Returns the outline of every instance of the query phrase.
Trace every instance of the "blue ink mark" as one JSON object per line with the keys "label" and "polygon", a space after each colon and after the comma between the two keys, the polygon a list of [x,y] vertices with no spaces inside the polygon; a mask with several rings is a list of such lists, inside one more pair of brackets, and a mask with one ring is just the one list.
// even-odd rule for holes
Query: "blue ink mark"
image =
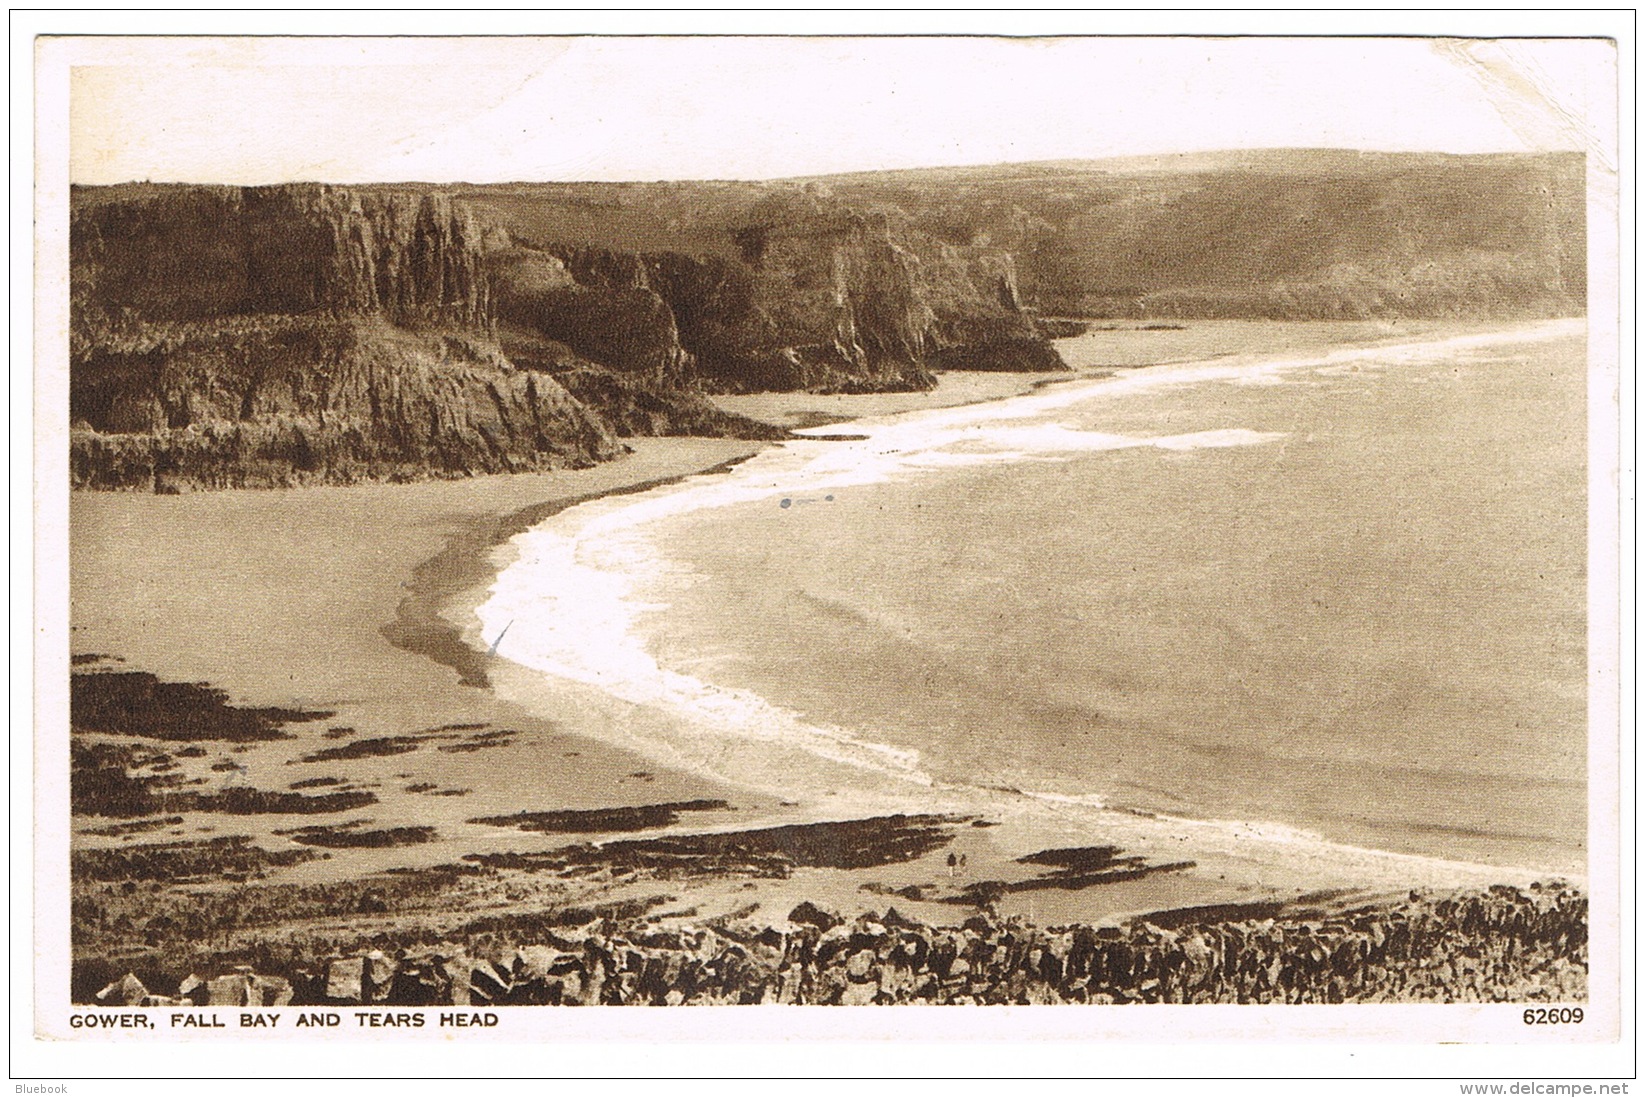
{"label": "blue ink mark", "polygon": [[780,507],[786,509],[792,506],[792,499],[788,498],[785,498],[780,501]]}
{"label": "blue ink mark", "polygon": [[835,498],[833,494],[829,494],[824,497],[825,501],[832,502]]}
{"label": "blue ink mark", "polygon": [[498,647],[509,629],[512,625],[512,620],[499,634],[495,641],[490,646],[489,651],[489,655],[493,656],[497,655]]}

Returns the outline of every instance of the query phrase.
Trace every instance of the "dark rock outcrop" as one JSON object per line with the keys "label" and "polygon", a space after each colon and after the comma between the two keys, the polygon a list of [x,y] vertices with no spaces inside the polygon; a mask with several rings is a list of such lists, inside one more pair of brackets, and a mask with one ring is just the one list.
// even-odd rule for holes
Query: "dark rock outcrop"
{"label": "dark rock outcrop", "polygon": [[289,738],[291,734],[283,730],[283,725],[323,720],[334,715],[332,711],[238,706],[229,703],[227,692],[207,685],[164,681],[149,673],[133,671],[78,670],[71,677],[70,712],[73,731],[128,736],[145,736],[174,741],[210,741],[248,742]]}
{"label": "dark rock outcrop", "polygon": [[465,855],[463,861],[486,868],[573,872],[591,867],[605,867],[683,877],[736,873],[752,877],[786,877],[797,867],[859,869],[913,860],[952,842],[952,826],[968,818],[929,814],[888,816],[693,834],[666,834],[648,838],[579,845],[538,852],[477,853]]}
{"label": "dark rock outcrop", "polygon": [[495,346],[466,337],[394,328],[375,320],[283,320],[227,339],[218,331],[186,333],[174,350],[126,355],[95,353],[78,362],[72,389],[71,473],[76,487],[170,490],[409,479],[582,466],[622,452],[608,426],[550,378],[512,369]]}

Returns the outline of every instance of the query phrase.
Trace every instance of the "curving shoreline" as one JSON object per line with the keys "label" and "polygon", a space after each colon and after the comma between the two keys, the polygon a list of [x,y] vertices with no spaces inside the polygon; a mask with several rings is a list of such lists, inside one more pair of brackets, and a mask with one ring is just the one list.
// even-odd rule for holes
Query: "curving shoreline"
{"label": "curving shoreline", "polygon": [[[1499,873],[1501,880],[1527,881],[1537,873],[1561,872],[1569,874],[1573,871],[1563,862],[1552,864],[1530,857],[1518,862],[1498,855],[1493,862],[1504,867],[1498,870],[1483,869],[1471,862],[1450,861],[1448,853],[1396,853],[1383,849],[1376,841],[1367,842],[1362,839],[1330,842],[1317,835],[1301,830],[1258,822],[1246,829],[1264,833],[1264,841],[1248,844],[1249,855],[1275,861],[1283,876],[1285,864],[1302,860],[1307,856],[1298,857],[1291,854],[1276,855],[1272,852],[1289,843],[1312,844],[1318,849],[1314,852],[1320,858],[1334,859],[1339,862],[1344,878],[1365,870],[1366,863],[1378,861],[1391,863],[1403,861],[1406,865],[1414,866],[1425,858],[1434,864],[1432,870],[1422,870],[1429,875],[1424,883],[1434,883],[1434,875],[1449,872],[1444,867],[1451,864],[1457,880],[1479,883],[1482,874]],[[741,692],[723,690],[691,678],[669,673],[669,668],[640,667],[639,660],[629,660],[630,665],[646,676],[643,680],[637,679],[629,693],[619,695],[636,702],[647,686],[667,687],[671,690],[699,689],[715,702],[740,703],[745,700]],[[1465,328],[1460,334],[1449,331],[1432,333],[1441,337],[1436,340],[1423,333],[1426,341],[1407,345],[1440,352],[1454,346],[1464,348],[1521,338],[1521,333],[1502,331],[1481,331]],[[1351,342],[1332,349],[1330,353],[1316,359],[1313,352],[1302,352],[1304,348],[1290,347],[1286,349],[1296,358],[1279,358],[1269,369],[1295,368],[1313,361],[1338,362],[1351,362],[1364,353],[1364,348],[1355,347]],[[565,655],[552,648],[542,659],[552,658],[552,662],[576,667],[590,683],[602,674],[607,675],[601,682],[623,682],[624,670],[616,661],[606,661],[611,664],[609,669],[597,662],[586,666],[575,658],[575,654]],[[1158,817],[1162,826],[1150,828],[1156,832],[1176,827],[1197,833],[1202,838],[1190,838],[1185,841],[1199,842],[1218,821]],[[529,578],[516,583],[513,595],[516,601],[506,604],[513,608],[495,611],[488,622],[488,628],[494,632],[509,618],[525,614],[530,607],[530,601],[519,601],[521,585],[530,582]],[[1122,820],[1107,816],[1094,824],[1102,828],[1115,827],[1126,832],[1131,842],[1141,842],[1146,838],[1140,832],[1151,829],[1132,820]],[[785,397],[780,404],[769,402],[764,413],[784,412],[790,417],[818,414],[816,409],[808,409],[805,402],[796,397]],[[575,530],[571,528],[561,540],[550,539],[543,559],[558,563],[562,557],[568,558],[566,545],[580,545]],[[762,479],[769,470],[773,478],[780,476],[776,465],[762,462],[757,477],[751,467],[747,476],[737,478],[751,484],[744,494],[756,494],[770,486]],[[768,724],[773,720],[780,720],[787,715],[785,711],[768,706],[761,707],[758,695],[747,699],[751,706],[758,707],[758,718]],[[926,780],[923,784],[929,787],[934,803],[941,801],[944,793],[960,794],[963,787]],[[606,613],[607,609],[622,610],[623,605],[619,599],[611,608],[597,600],[594,611],[600,621],[619,621],[621,616],[615,612]],[[624,520],[620,511],[617,516],[608,518],[603,512],[611,509],[607,508],[587,520],[597,525],[602,535],[614,521],[620,526]],[[1561,334],[1567,326],[1545,324],[1526,334],[1532,339],[1552,338],[1550,333]],[[707,756],[720,730],[716,729],[702,737],[703,744],[691,748],[697,754]],[[722,496],[720,489],[711,484],[705,484],[703,493],[710,501],[700,506],[713,507]],[[655,510],[659,513],[667,513],[678,500],[678,493],[665,496]],[[1397,879],[1401,869],[1384,867],[1378,870],[1378,878],[1385,881]],[[868,415],[885,414],[884,400],[869,406],[862,410]],[[769,782],[758,787],[765,792],[781,796],[786,791]],[[719,780],[736,780],[722,768],[716,771],[704,771]],[[878,790],[878,784],[870,778],[860,782],[861,787]],[[1061,798],[1068,802],[1070,813],[1082,806],[1075,804],[1081,798]],[[830,419],[836,423],[846,420],[837,406]],[[1227,369],[1220,364],[1206,369],[1213,373],[1228,373]],[[899,435],[894,441],[897,447],[914,445]],[[612,573],[619,581],[627,578],[628,574],[619,568]],[[1013,789],[996,790],[1007,800],[1017,791]],[[1371,340],[1372,347],[1389,339],[1385,332],[1381,337]],[[631,644],[618,655],[634,655]],[[1264,820],[1287,817],[1253,816],[1252,820]],[[822,804],[815,797],[816,790],[808,788],[814,804]],[[577,584],[567,585],[568,594],[575,595]],[[775,773],[774,768],[753,768],[764,773]],[[684,708],[697,697],[693,695],[680,705]],[[679,505],[688,512],[693,506],[689,502]],[[1412,851],[1412,847],[1395,847],[1396,851]],[[735,739],[734,734],[721,737],[730,742]],[[596,568],[593,579],[603,579]],[[1238,828],[1239,824],[1230,822],[1226,827]],[[781,737],[784,744],[790,743],[790,737]],[[841,781],[836,774],[827,780]],[[1139,377],[1139,383],[1146,384],[1148,379]],[[796,729],[802,734],[807,730],[802,726]],[[792,486],[785,486],[784,491],[776,494],[784,494]],[[824,490],[825,485],[815,489],[819,493]],[[1321,883],[1316,880],[1308,883],[1315,886]],[[894,443],[887,441],[884,446],[892,447]],[[730,492],[723,494],[729,499],[733,497]],[[914,411],[901,407],[898,411]],[[861,789],[854,789],[854,793],[861,794]],[[1513,866],[1536,867],[1520,869]],[[799,492],[799,487],[793,487],[792,491]],[[645,522],[642,516],[636,523]],[[604,590],[595,584],[593,589]],[[1035,800],[1052,800],[1048,797]],[[527,676],[519,675],[516,680]]]}
{"label": "curving shoreline", "polygon": [[754,455],[753,451],[710,466],[623,484],[609,489],[531,504],[501,516],[477,516],[449,538],[443,550],[413,567],[404,598],[397,607],[394,620],[382,627],[382,635],[392,644],[456,670],[463,685],[489,689],[490,680],[486,670],[490,657],[462,641],[463,628],[451,622],[449,614],[461,612],[474,594],[499,572],[490,555],[517,535],[555,515],[582,504],[609,497],[635,494],[680,482],[688,478],[726,472]]}
{"label": "curving shoreline", "polygon": [[[1481,886],[1494,881],[1522,886],[1553,871],[1545,867],[1490,865],[1355,845],[1274,824],[1169,817],[1137,812],[1080,812],[1079,798],[1026,797],[1014,790],[981,791],[999,794],[990,808],[1010,823],[1005,832],[1016,842],[1000,844],[1013,857],[1052,840],[1039,821],[1026,820],[1055,801],[1063,801],[1078,842],[1095,834],[1116,837],[1127,850],[1140,851],[1157,862],[1168,862],[1182,852],[1174,843],[1188,842],[1189,866],[1202,861],[1208,901],[1226,899],[1230,875],[1242,891],[1251,887],[1277,896],[1343,886],[1391,888],[1407,882],[1425,887]],[[487,556],[490,548],[575,505],[679,483],[688,477],[665,477],[514,514],[487,531],[489,546],[477,538],[466,547],[454,541],[457,553],[469,552],[471,582],[444,585],[445,603],[431,599],[421,607],[458,642],[465,631],[440,617],[441,611],[470,620],[465,658],[477,665],[488,658],[473,646],[479,630],[474,601],[485,580],[505,567]],[[935,393],[921,403],[928,409],[984,404],[1041,390],[1047,385],[1110,376],[1113,370],[1105,367],[1052,378],[965,379],[984,388]],[[869,795],[859,808],[907,804],[907,811],[965,811],[972,807],[962,788],[926,782],[931,804],[893,795],[889,801]],[[849,422],[854,416],[840,414],[846,407],[863,417],[886,414],[888,397],[834,399],[833,422]],[[975,881],[978,896],[1009,896],[1022,881]],[[1444,332],[1447,342],[1466,345],[1499,338],[1493,331],[1465,329],[1462,334]],[[806,394],[785,394],[780,406],[763,409],[768,415],[786,404],[788,417],[820,414],[805,411]],[[812,819],[840,818],[840,811],[813,797],[801,797]],[[787,788],[756,782],[751,787],[773,796],[792,795]],[[746,459],[732,460],[703,472],[728,472]],[[1331,351],[1351,359],[1355,352],[1352,341]],[[704,776],[740,784],[734,775],[715,772]],[[1395,338],[1385,331],[1368,340],[1373,346]],[[1254,859],[1263,866],[1254,872],[1239,864]]]}
{"label": "curving shoreline", "polygon": [[[488,689],[490,657],[463,642],[465,603],[495,575],[495,547],[557,512],[608,495],[638,492],[742,462],[760,446],[719,442],[715,447],[665,446],[639,465],[544,477],[202,497],[76,499],[76,507],[106,516],[88,529],[100,546],[92,561],[75,563],[75,610],[88,650],[126,654],[131,668],[182,681],[210,680],[244,704],[337,709],[336,726],[253,747],[244,756],[258,785],[375,789],[382,798],[362,818],[334,821],[182,813],[118,824],[77,818],[75,851],[110,849],[145,834],[203,872],[186,882],[165,881],[110,857],[75,879],[77,907],[136,919],[136,938],[77,921],[74,952],[89,973],[147,956],[141,979],[164,991],[154,963],[161,953],[192,956],[201,970],[276,953],[287,958],[350,946],[351,923],[375,923],[369,941],[392,954],[459,932],[476,906],[498,909],[490,944],[534,947],[561,913],[603,909],[629,932],[690,934],[723,924],[781,924],[802,902],[858,920],[894,901],[911,923],[936,931],[984,910],[1001,926],[1127,926],[1150,913],[1197,909],[1207,926],[1243,922],[1253,903],[1286,907],[1333,889],[1347,905],[1409,889],[1527,888],[1548,874],[1337,848],[1332,858],[1280,831],[1134,814],[1028,812],[1007,792],[977,821],[953,825],[946,842],[847,865],[817,853],[830,827],[873,823],[849,806],[795,805],[662,767],[578,733],[574,716],[530,718]],[[1032,864],[1032,855],[1097,841],[1118,848],[1114,861],[1076,880]],[[269,562],[233,518],[254,511],[291,528],[291,556]],[[211,827],[234,863],[231,877],[180,835]],[[200,607],[172,595],[202,581],[201,559],[218,583],[218,606]],[[120,557],[134,544],[167,566],[131,584]],[[322,644],[293,645],[271,662],[267,643],[299,625]],[[190,914],[204,910],[235,931],[217,946]],[[754,836],[788,826],[804,840],[761,851]],[[205,758],[175,753],[179,774],[213,778]],[[329,557],[314,533],[341,528],[353,541]],[[353,586],[362,590],[328,602],[307,588]],[[205,663],[189,635],[223,638]],[[724,807],[678,819],[664,810],[697,803]],[[400,845],[347,838],[410,835],[419,840]],[[456,764],[473,765],[471,779],[443,777]],[[355,736],[353,743],[323,747],[331,731]],[[509,824],[516,815],[547,822],[541,830]],[[1028,389],[1035,378],[988,381]],[[238,598],[250,575],[266,585]],[[926,812],[946,811],[939,789]],[[727,861],[725,843],[751,856]],[[441,733],[466,722],[476,733]]]}

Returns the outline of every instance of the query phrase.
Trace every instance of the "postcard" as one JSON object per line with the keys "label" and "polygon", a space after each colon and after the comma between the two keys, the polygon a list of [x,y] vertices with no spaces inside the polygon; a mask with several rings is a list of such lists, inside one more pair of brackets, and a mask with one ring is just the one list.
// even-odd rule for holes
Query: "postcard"
{"label": "postcard", "polygon": [[523,1043],[750,1040],[1237,1044],[1260,1074],[1265,1046],[1296,1042],[1457,1046],[1479,1076],[1601,1062],[1624,1041],[1632,813],[1623,732],[1621,251],[1617,41],[1603,36],[1147,35],[40,36],[36,41],[34,1039],[135,1064],[388,1042],[407,1064]]}

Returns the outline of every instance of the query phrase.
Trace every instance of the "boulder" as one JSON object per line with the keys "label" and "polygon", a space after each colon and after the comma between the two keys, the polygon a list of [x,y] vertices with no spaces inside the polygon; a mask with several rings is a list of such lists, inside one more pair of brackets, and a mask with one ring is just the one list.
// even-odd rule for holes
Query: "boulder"
{"label": "boulder", "polygon": [[326,999],[341,1002],[358,1003],[363,1001],[364,987],[365,959],[361,957],[333,959],[327,966],[324,993]]}
{"label": "boulder", "polygon": [[129,972],[120,979],[111,983],[96,994],[97,1000],[107,1005],[138,1006],[150,994],[136,974]]}
{"label": "boulder", "polygon": [[472,1002],[472,965],[467,959],[458,957],[444,961],[439,968],[449,989],[450,1003],[459,1006],[469,1006]]}
{"label": "boulder", "polygon": [[548,943],[558,949],[570,952],[581,952],[590,940],[598,937],[599,921],[594,921],[583,925],[571,927],[560,927],[549,930],[546,935]]}
{"label": "boulder", "polygon": [[593,963],[583,981],[580,995],[574,1000],[581,1005],[599,1005],[602,1001],[606,980],[606,976],[603,965]]}
{"label": "boulder", "polygon": [[874,1003],[881,987],[877,981],[870,982],[849,984],[844,990],[839,1001],[840,1005],[850,1006],[867,1005]]}
{"label": "boulder", "polygon": [[476,995],[489,1002],[498,1002],[506,998],[511,985],[510,979],[490,961],[484,960],[474,963],[470,971],[469,986]]}
{"label": "boulder", "polygon": [[842,925],[844,921],[841,916],[823,909],[809,901],[804,901],[789,912],[788,917],[790,922],[814,926],[826,931]]}
{"label": "boulder", "polygon": [[281,976],[253,976],[251,983],[252,996],[248,1005],[283,1006],[290,1004],[294,996],[294,988],[290,981]]}
{"label": "boulder", "polygon": [[513,981],[517,982],[527,979],[541,979],[546,977],[553,971],[555,963],[563,956],[557,949],[546,945],[528,945],[517,948],[511,965]]}
{"label": "boulder", "polygon": [[871,950],[865,949],[854,953],[847,959],[846,970],[849,977],[856,981],[862,981],[868,979],[875,965],[878,956]]}
{"label": "boulder", "polygon": [[214,1007],[234,1007],[251,1005],[251,993],[250,980],[242,973],[233,973],[206,981],[206,1005]]}
{"label": "boulder", "polygon": [[399,963],[379,950],[374,950],[363,959],[364,990],[367,1001],[376,1002],[386,1001],[394,982],[394,978]]}
{"label": "boulder", "polygon": [[894,907],[889,907],[880,923],[889,928],[915,930],[924,929],[921,924],[904,916]]}

